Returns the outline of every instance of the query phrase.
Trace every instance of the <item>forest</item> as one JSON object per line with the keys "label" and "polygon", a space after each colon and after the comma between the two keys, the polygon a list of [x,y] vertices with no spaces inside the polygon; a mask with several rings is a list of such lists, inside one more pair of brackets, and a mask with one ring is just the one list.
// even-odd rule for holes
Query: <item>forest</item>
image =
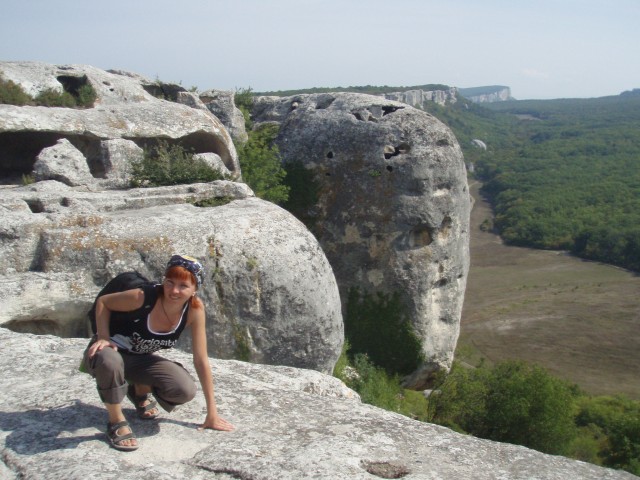
{"label": "forest", "polygon": [[[493,228],[507,244],[545,249],[567,250],[578,256],[640,271],[640,92],[636,90],[617,96],[592,99],[571,99],[499,102],[480,106],[463,101],[448,107],[432,106],[429,111],[453,129],[464,151],[467,164],[474,166],[475,175],[484,182],[483,193],[487,195],[495,210],[495,221],[487,228]],[[487,146],[486,151],[473,146],[471,139],[481,139]]]}

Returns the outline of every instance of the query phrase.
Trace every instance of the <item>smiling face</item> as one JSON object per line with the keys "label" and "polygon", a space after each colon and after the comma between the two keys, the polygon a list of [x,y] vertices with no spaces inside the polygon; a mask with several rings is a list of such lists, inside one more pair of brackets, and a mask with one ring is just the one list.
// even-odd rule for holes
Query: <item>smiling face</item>
{"label": "smiling face", "polygon": [[191,298],[195,293],[197,289],[197,286],[192,274],[182,267],[171,267],[166,273],[163,283],[163,291],[165,299],[170,301],[182,304]]}

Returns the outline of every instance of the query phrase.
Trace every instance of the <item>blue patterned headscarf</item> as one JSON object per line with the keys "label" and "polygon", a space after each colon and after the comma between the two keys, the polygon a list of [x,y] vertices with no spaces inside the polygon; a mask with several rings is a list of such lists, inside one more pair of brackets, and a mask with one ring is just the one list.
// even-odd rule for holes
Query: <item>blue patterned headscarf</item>
{"label": "blue patterned headscarf", "polygon": [[184,255],[178,255],[176,254],[171,257],[167,265],[166,270],[170,268],[175,266],[179,266],[184,268],[194,275],[196,279],[198,288],[202,285],[204,278],[204,269],[201,263],[196,259],[192,257]]}

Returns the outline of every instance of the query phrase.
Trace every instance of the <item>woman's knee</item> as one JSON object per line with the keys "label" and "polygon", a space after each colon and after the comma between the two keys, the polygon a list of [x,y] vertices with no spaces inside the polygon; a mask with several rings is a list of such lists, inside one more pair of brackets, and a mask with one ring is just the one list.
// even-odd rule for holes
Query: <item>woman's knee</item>
{"label": "woman's knee", "polygon": [[94,370],[99,370],[106,372],[124,371],[124,363],[120,354],[112,348],[107,347],[95,353],[93,361],[93,366]]}
{"label": "woman's knee", "polygon": [[175,406],[187,403],[195,397],[197,389],[195,382],[185,370],[184,373],[174,376],[170,382],[164,382],[159,385],[155,385],[153,389],[154,394],[163,408],[170,412]]}

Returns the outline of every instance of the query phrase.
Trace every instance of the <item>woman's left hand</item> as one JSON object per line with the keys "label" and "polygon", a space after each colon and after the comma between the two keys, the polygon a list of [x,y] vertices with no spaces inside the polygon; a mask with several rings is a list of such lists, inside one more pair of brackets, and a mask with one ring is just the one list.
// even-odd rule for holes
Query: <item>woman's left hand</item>
{"label": "woman's left hand", "polygon": [[207,416],[204,423],[197,429],[201,430],[210,429],[222,431],[231,431],[236,428],[229,422],[221,417],[217,416],[213,417]]}

